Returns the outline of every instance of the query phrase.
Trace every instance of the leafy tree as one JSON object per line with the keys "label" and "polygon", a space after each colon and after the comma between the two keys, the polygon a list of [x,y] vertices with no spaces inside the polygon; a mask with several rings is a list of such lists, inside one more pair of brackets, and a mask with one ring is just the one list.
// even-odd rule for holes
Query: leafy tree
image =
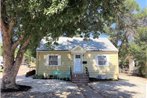
{"label": "leafy tree", "polygon": [[147,39],[147,27],[143,27],[141,28],[142,27],[138,28],[137,32],[138,30],[138,32],[135,36],[134,42],[130,43],[130,49],[129,49],[131,56],[132,54],[136,62],[136,66],[139,66],[140,67],[140,71],[139,69],[141,75],[145,77],[147,77],[147,43],[146,45]]}
{"label": "leafy tree", "polygon": [[118,18],[117,16],[117,20],[116,22],[112,28],[110,32],[111,32],[110,34],[111,40],[115,45],[116,46],[118,47],[119,51],[120,65],[127,65],[127,58],[129,55],[129,42],[132,41],[134,36],[136,32],[136,29],[138,25],[138,18],[136,18],[136,14],[139,13],[140,9],[138,4],[137,4],[135,0],[126,0],[124,3],[125,8],[127,8],[122,12],[124,13],[119,14]]}
{"label": "leafy tree", "polygon": [[[110,22],[114,21],[114,18],[118,15],[116,14],[122,10],[121,4],[122,5],[123,4],[123,0],[104,0],[106,1],[100,0],[29,0],[25,1],[21,0],[1,0],[1,27],[3,44],[4,56],[4,69],[2,81],[2,89],[18,89],[18,87],[15,82],[16,78],[23,56],[25,52],[28,48],[32,49],[36,49],[37,46],[40,41],[43,37],[48,36],[54,39],[64,34],[64,35],[68,36],[72,36],[78,32],[87,32],[93,30],[93,26],[95,27],[94,31],[100,31],[104,30],[102,29],[104,25],[110,25]],[[16,55],[15,54],[15,50],[18,48]]]}
{"label": "leafy tree", "polygon": [[[145,72],[144,69],[146,62],[145,64],[146,59],[145,55],[142,55],[147,51],[143,50],[146,46],[147,45],[140,44],[145,42],[145,40],[143,41],[141,41],[141,36],[145,35],[145,34],[147,26],[147,9],[140,10],[139,6],[138,5],[135,1],[136,0],[126,0],[125,8],[127,9],[119,16],[117,22],[113,25],[116,25],[112,28],[111,32],[112,32],[110,35],[111,38],[113,43],[118,47],[119,51],[120,65],[124,66],[127,65],[128,67],[128,57],[132,56],[135,61],[137,62],[136,64],[137,66],[141,66],[140,68],[140,72],[143,73]],[[145,37],[147,36],[143,36]]]}

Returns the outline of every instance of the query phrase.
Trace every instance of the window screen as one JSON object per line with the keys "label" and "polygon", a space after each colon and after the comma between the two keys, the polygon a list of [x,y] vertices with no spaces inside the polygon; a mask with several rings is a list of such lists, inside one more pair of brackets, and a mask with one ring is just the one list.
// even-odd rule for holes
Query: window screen
{"label": "window screen", "polygon": [[98,65],[107,65],[107,57],[105,56],[97,56],[98,61],[97,59],[98,62]]}
{"label": "window screen", "polygon": [[81,56],[80,55],[76,55],[76,58],[80,58]]}
{"label": "window screen", "polygon": [[58,56],[54,55],[50,55],[49,58],[49,65],[58,65]]}

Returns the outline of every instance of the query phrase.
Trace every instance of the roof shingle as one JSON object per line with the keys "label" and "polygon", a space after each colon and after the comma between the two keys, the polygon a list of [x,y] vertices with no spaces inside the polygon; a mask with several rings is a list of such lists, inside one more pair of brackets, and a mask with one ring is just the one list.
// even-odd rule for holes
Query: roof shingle
{"label": "roof shingle", "polygon": [[58,45],[54,45],[54,44],[51,45],[51,49],[47,48],[45,45],[46,41],[41,41],[40,45],[37,49],[37,51],[53,50],[70,50],[77,46],[78,45],[85,49],[87,51],[118,51],[118,49],[106,38],[102,38],[94,39],[84,40],[83,38],[75,37],[71,38],[67,37],[59,37],[59,40],[57,41]]}

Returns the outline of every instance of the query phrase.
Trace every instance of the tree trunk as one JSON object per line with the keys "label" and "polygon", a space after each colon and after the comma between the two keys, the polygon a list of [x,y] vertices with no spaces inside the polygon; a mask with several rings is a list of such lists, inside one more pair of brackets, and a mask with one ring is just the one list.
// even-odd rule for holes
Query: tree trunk
{"label": "tree trunk", "polygon": [[[4,60],[4,69],[2,81],[2,88],[0,88],[4,90],[11,89],[18,89],[18,86],[16,84],[16,77],[20,66],[23,58],[23,56],[26,50],[29,43],[30,37],[20,46],[20,47],[17,53],[16,57],[14,57],[15,49],[13,49],[13,45],[9,45],[11,46],[10,48],[8,44],[7,46],[5,45],[4,44],[6,44],[7,41],[3,42],[3,43],[4,49],[3,48],[4,52],[4,56],[3,54]],[[6,37],[5,39],[7,39]]]}
{"label": "tree trunk", "polygon": [[[26,50],[29,43],[31,37],[30,36],[27,40],[23,39],[23,35],[19,37],[17,41],[13,42],[12,37],[13,39],[12,33],[13,21],[8,25],[7,25],[1,20],[2,37],[3,45],[3,52],[4,68],[2,80],[1,89],[5,90],[10,89],[18,89],[18,86],[16,84],[16,77],[20,66],[23,58],[23,56]],[[14,57],[15,51],[18,45],[20,45],[19,49],[15,58],[15,55]],[[22,40],[26,40],[22,43],[21,42]]]}
{"label": "tree trunk", "polygon": [[15,62],[12,62],[11,57],[4,59],[6,60],[4,64],[4,69],[2,81],[2,89],[18,89],[17,85],[16,84],[16,77],[21,63],[23,56],[22,54],[19,58],[18,60],[17,58]]}
{"label": "tree trunk", "polygon": [[[6,13],[6,5],[5,0],[3,0],[1,1],[2,7],[1,6],[2,10],[2,16],[0,20],[0,30],[2,34],[3,51],[4,68],[2,80],[1,89],[7,90],[8,89],[16,89],[18,88],[16,84],[16,76],[18,72],[20,66],[23,58],[23,56],[26,50],[29,43],[31,37],[29,36],[28,38],[24,38],[25,34],[26,33],[22,33],[16,40],[12,39],[15,37],[14,34],[14,27],[16,22],[16,18],[12,17],[7,17],[6,19],[7,14]],[[15,53],[15,51],[18,45],[19,45],[19,49],[16,56],[14,55]],[[8,18],[10,19],[7,19]]]}
{"label": "tree trunk", "polygon": [[[14,57],[15,49],[11,48],[13,49],[9,50],[8,51],[9,47],[5,46],[4,53],[4,69],[2,81],[2,89],[18,89],[18,86],[16,84],[16,77],[22,61],[23,57],[24,54],[26,49],[28,48],[26,48],[28,45],[30,37],[29,39],[25,41],[23,45],[21,46],[20,47],[17,53],[16,57]],[[14,46],[12,45],[11,45],[12,47]]]}
{"label": "tree trunk", "polygon": [[129,58],[129,73],[131,73],[132,74],[134,70],[135,66],[135,64],[134,60],[132,56],[129,56],[128,60]]}

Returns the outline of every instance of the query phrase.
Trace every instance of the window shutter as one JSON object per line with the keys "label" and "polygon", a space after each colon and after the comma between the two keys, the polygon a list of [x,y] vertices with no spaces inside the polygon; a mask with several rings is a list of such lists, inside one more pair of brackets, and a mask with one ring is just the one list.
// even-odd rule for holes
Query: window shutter
{"label": "window shutter", "polygon": [[45,62],[45,66],[48,66],[49,64],[49,55],[44,55]]}
{"label": "window shutter", "polygon": [[98,56],[96,56],[95,59],[96,65],[98,65]]}
{"label": "window shutter", "polygon": [[58,55],[58,65],[61,65],[61,55]]}
{"label": "window shutter", "polygon": [[106,65],[109,66],[109,55],[107,55],[106,58],[107,58],[107,62]]}

